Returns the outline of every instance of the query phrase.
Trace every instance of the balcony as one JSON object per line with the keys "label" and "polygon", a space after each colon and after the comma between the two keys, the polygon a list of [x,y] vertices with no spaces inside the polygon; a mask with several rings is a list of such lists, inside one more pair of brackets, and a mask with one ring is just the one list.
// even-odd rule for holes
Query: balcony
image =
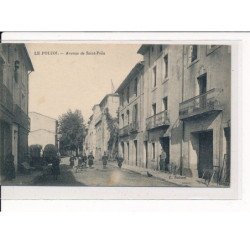
{"label": "balcony", "polygon": [[119,135],[120,137],[123,136],[129,135],[129,127],[131,126],[127,125],[123,127],[124,128],[119,129]]}
{"label": "balcony", "polygon": [[13,97],[9,89],[2,83],[0,83],[0,103],[5,109],[11,113],[13,112]]}
{"label": "balcony", "polygon": [[16,123],[28,130],[30,130],[30,119],[26,113],[17,105],[15,103],[14,108],[14,118]]}
{"label": "balcony", "polygon": [[146,129],[149,130],[155,129],[161,127],[169,126],[170,124],[169,117],[168,119],[168,114],[166,110],[163,111],[146,119]]}
{"label": "balcony", "polygon": [[137,120],[136,122],[132,122],[129,126],[129,132],[132,133],[137,133],[139,129],[139,124]]}
{"label": "balcony", "polygon": [[220,89],[216,89],[214,88],[201,95],[197,96],[194,97],[179,104],[179,116],[181,120],[193,118],[206,114],[207,114],[220,111],[223,109],[222,106],[219,101],[219,95],[221,94],[222,90]]}

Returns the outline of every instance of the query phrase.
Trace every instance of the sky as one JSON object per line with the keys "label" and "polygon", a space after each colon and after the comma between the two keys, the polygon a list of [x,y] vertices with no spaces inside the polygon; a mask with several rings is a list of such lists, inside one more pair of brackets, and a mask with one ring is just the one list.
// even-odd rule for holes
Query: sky
{"label": "sky", "polygon": [[26,44],[34,69],[29,78],[29,112],[33,111],[58,119],[59,115],[63,114],[69,109],[73,110],[80,109],[86,123],[92,112],[92,107],[100,102],[104,96],[112,91],[111,83],[111,79],[116,90],[136,63],[143,59],[137,52],[140,46],[137,44],[64,44],[60,43],[56,44],[46,43],[41,44],[37,43],[31,44]]}

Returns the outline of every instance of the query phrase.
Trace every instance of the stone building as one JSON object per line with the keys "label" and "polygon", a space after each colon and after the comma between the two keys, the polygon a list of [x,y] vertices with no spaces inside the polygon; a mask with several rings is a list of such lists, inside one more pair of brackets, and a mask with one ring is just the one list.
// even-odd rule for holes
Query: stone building
{"label": "stone building", "polygon": [[[230,165],[230,131],[231,109],[231,50],[230,46],[206,45],[187,45],[183,47],[184,53],[183,92],[182,101],[180,105],[179,117],[183,124],[182,152],[183,164],[183,169],[187,168],[194,177],[202,177],[204,169],[227,166],[228,170]],[[225,177],[229,182],[229,170]]]}
{"label": "stone building", "polygon": [[93,110],[93,115],[90,117],[89,122],[87,134],[85,139],[84,148],[85,151],[88,155],[91,151],[95,158],[99,160],[105,152],[109,152],[108,144],[110,137],[110,133],[108,125],[108,115],[113,119],[117,117],[117,113],[119,105],[119,96],[116,94],[107,94],[102,100],[99,104],[94,106],[92,110]]}
{"label": "stone building", "polygon": [[56,146],[58,149],[58,122],[56,119],[40,114],[36,112],[29,112],[30,122],[29,144],[30,145],[34,144],[38,144],[42,146],[43,149],[47,144],[52,144]]}
{"label": "stone building", "polygon": [[160,155],[164,154],[166,158],[166,162],[168,165],[171,161],[178,166],[180,162],[180,154],[181,130],[179,122],[179,104],[181,99],[182,83],[182,61],[183,55],[182,50],[182,46],[176,45],[142,45],[138,52],[143,55],[144,61],[144,125],[145,123],[144,132],[145,136],[143,141],[144,147],[144,159],[146,167],[159,170]]}
{"label": "stone building", "polygon": [[119,147],[120,155],[123,155],[124,161],[125,164],[129,164],[137,166],[143,166],[144,163],[143,158],[143,145],[144,115],[144,99],[143,76],[144,64],[141,62],[137,63],[116,91],[120,96],[119,119]]}
{"label": "stone building", "polygon": [[30,120],[28,116],[29,85],[29,74],[34,70],[26,48],[24,44],[1,44],[0,47],[0,158],[1,170],[3,170],[5,160],[7,155],[12,154],[14,157],[14,161],[15,169],[18,170],[19,164],[26,160],[26,157],[28,153],[28,135],[30,127]]}
{"label": "stone building", "polygon": [[[119,152],[124,155],[125,163],[153,169],[160,170],[159,162],[161,154],[165,156],[166,164],[170,163],[176,166],[180,174],[197,177],[201,177],[205,169],[220,167],[230,166],[230,122],[231,50],[230,46],[218,45],[149,45],[142,45],[137,52],[143,56],[143,65],[139,70],[135,70],[141,63],[135,66],[117,90],[120,96],[119,120],[120,126]],[[131,112],[133,105],[139,102],[138,108],[139,132],[131,132],[128,125],[133,123]],[[135,92],[134,83],[141,77],[140,89],[138,97],[133,96]]]}

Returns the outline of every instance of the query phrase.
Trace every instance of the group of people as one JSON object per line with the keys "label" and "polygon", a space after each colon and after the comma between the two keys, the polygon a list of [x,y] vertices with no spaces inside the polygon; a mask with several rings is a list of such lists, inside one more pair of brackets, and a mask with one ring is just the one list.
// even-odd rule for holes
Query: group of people
{"label": "group of people", "polygon": [[[87,157],[86,153],[84,153],[81,155],[77,157],[72,155],[69,160],[70,162],[70,166],[73,167],[77,167],[82,166],[87,167],[88,164],[89,168],[92,168],[94,163],[94,157],[92,152],[90,152],[90,153]],[[104,170],[107,166],[108,160],[108,156],[106,152],[104,152],[104,153],[101,159],[102,159],[103,166]],[[122,167],[123,159],[123,157],[121,156],[117,156],[116,158],[119,169],[120,168]]]}
{"label": "group of people", "polygon": [[91,169],[92,165],[93,167],[94,161],[94,157],[92,153],[91,153],[87,156],[84,152],[84,154],[77,157],[72,155],[69,160],[70,161],[70,165],[71,167],[82,166],[87,166],[87,163]]}

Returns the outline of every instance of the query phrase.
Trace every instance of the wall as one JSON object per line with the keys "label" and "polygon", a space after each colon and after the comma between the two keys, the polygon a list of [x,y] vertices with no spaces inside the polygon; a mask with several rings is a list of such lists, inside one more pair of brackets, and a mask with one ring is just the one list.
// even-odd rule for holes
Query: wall
{"label": "wall", "polygon": [[48,144],[52,144],[56,146],[57,142],[56,141],[57,129],[56,124],[57,124],[55,119],[51,118],[35,112],[30,112],[29,115],[31,122],[29,138],[29,145],[36,144],[41,144],[43,148]]}

